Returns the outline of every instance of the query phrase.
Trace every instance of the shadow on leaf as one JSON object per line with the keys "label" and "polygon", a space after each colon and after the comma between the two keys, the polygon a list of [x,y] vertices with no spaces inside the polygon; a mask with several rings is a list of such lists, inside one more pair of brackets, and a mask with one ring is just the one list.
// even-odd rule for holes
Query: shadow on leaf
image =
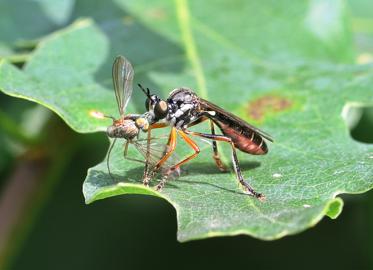
{"label": "shadow on leaf", "polygon": [[[212,183],[205,181],[199,181],[188,179],[188,175],[191,177],[201,175],[218,175],[224,173],[219,171],[214,164],[198,163],[194,163],[187,167],[187,170],[182,170],[180,177],[172,177],[168,180],[166,184],[165,189],[182,189],[177,183],[181,183],[184,185],[205,185],[229,192],[233,193],[248,196],[243,192],[236,189],[231,189],[224,187],[218,183]],[[138,167],[128,170],[124,175],[114,174],[112,172],[112,176],[108,173],[101,171],[92,171],[92,181],[94,178],[93,184],[98,187],[103,187],[116,185],[120,183],[142,184],[143,166],[138,166]],[[244,171],[252,170],[260,166],[260,162],[251,162],[245,161],[241,163],[241,169]],[[151,182],[151,187],[153,187],[159,182],[161,178],[159,173]],[[228,181],[228,171],[226,176]]]}

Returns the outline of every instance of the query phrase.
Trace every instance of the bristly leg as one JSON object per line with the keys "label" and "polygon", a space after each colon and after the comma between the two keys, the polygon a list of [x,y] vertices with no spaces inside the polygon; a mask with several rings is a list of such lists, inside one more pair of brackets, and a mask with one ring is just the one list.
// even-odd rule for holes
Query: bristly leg
{"label": "bristly leg", "polygon": [[171,179],[172,180],[174,176],[179,177],[181,173],[181,170],[179,166],[174,166],[168,169],[163,172],[162,171],[162,176],[161,181],[157,184],[155,188],[157,191],[161,191],[165,185],[167,181]]}
{"label": "bristly leg", "polygon": [[[181,137],[194,151],[194,153],[177,163],[167,170],[163,176],[161,182],[156,186],[156,190],[159,191],[163,188],[166,182],[170,175],[174,173],[180,174],[180,166],[186,163],[197,156],[200,152],[200,150],[196,143],[186,135],[183,131],[174,129]],[[172,139],[171,135],[169,141],[167,145],[170,146],[174,145],[173,139],[176,142],[176,138]],[[170,151],[170,149],[168,149],[166,155],[165,153],[164,158]],[[173,152],[175,146],[172,149]]]}
{"label": "bristly leg", "polygon": [[205,138],[218,141],[224,141],[230,143],[232,151],[232,160],[237,179],[248,195],[253,196],[257,198],[262,201],[264,201],[266,197],[262,194],[255,191],[244,179],[242,175],[237,156],[235,147],[231,139],[232,138],[227,137],[223,135],[218,135],[208,134],[190,131],[188,130],[184,130],[185,133],[188,134]]}
{"label": "bristly leg", "polygon": [[163,188],[164,187],[168,177],[167,176],[163,176],[160,182],[155,186],[155,190],[161,192]]}
{"label": "bristly leg", "polygon": [[149,168],[150,152],[151,134],[151,129],[150,127],[147,133],[147,146],[146,151],[145,164],[143,174],[143,185],[147,187],[149,186],[149,183],[151,179],[149,176]]}
{"label": "bristly leg", "polygon": [[[219,154],[218,149],[218,148],[216,140],[214,140],[212,141],[213,153],[213,157],[218,168],[221,172],[226,172],[228,171],[226,167],[222,161]],[[212,120],[210,120],[210,126],[212,135],[216,135],[215,132],[214,124]]]}
{"label": "bristly leg", "polygon": [[[152,139],[151,134],[152,129],[154,129],[163,128],[167,126],[163,123],[153,123],[149,128],[147,132],[147,145],[145,157],[145,164],[143,174],[143,182],[144,186],[149,186],[150,180],[154,178],[157,171],[157,169],[149,167],[150,157],[151,153],[150,149],[151,139]],[[169,145],[171,142],[171,134],[170,134],[167,147],[166,149],[170,149]],[[164,156],[166,155],[166,151],[163,155]],[[143,89],[143,88],[140,84],[139,86]]]}
{"label": "bristly leg", "polygon": [[[146,173],[147,179],[152,178],[154,177],[156,173],[160,170],[167,160],[175,150],[176,144],[177,133],[176,128],[172,128],[169,137],[166,147],[166,150],[163,156],[153,168]],[[167,179],[163,177],[161,181],[155,188],[158,191],[162,189]]]}
{"label": "bristly leg", "polygon": [[234,145],[231,142],[232,148],[232,160],[234,169],[237,177],[240,183],[246,192],[248,194],[257,198],[261,201],[265,201],[265,196],[262,194],[255,191],[244,179],[242,175],[239,163]]}

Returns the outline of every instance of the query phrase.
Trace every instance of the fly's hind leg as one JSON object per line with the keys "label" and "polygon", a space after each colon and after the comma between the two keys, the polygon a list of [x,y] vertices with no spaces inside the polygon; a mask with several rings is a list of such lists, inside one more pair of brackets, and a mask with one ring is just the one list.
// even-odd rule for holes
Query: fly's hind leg
{"label": "fly's hind leg", "polygon": [[187,134],[188,134],[205,138],[217,141],[224,141],[230,143],[230,144],[232,148],[232,159],[233,165],[237,179],[244,189],[248,194],[257,198],[262,201],[264,201],[266,197],[262,194],[255,191],[244,179],[240,168],[239,163],[237,156],[235,147],[232,141],[229,137],[222,135],[205,134],[205,133],[194,132],[186,130],[183,131]]}
{"label": "fly's hind leg", "polygon": [[[173,127],[171,130],[167,144],[166,152],[165,152],[163,156],[154,167],[152,170],[152,175],[153,175],[158,171],[160,170],[163,165],[168,159],[174,151],[176,146],[176,138],[177,133],[176,128]],[[163,187],[164,186],[166,181],[167,181],[168,175],[164,175],[161,180],[161,182],[154,188],[158,191],[160,191]]]}
{"label": "fly's hind leg", "polygon": [[[213,152],[213,157],[218,168],[221,172],[227,172],[227,168],[226,167],[220,158],[220,156],[218,150],[217,143],[214,139],[212,142]],[[196,121],[187,126],[190,127],[191,127],[196,125],[209,119],[211,132],[212,135],[215,135],[215,129],[214,122],[210,119],[206,117],[201,117]]]}
{"label": "fly's hind leg", "polygon": [[[212,141],[213,151],[213,157],[218,168],[221,172],[226,172],[228,171],[226,167],[222,161],[219,154],[217,145],[217,141],[215,140]],[[212,135],[216,136],[215,131],[214,124],[212,120],[210,120],[210,126]]]}

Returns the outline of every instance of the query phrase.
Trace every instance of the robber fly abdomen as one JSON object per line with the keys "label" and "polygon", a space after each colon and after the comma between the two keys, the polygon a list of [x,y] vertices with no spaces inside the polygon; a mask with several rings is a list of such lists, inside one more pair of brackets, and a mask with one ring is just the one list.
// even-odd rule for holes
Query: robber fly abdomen
{"label": "robber fly abdomen", "polygon": [[200,99],[200,109],[208,112],[203,114],[209,118],[219,127],[223,134],[230,138],[236,148],[243,152],[255,155],[262,155],[268,153],[268,148],[263,138],[265,138],[271,141],[273,140],[268,135],[254,127],[250,125],[240,118],[207,101],[203,99]]}
{"label": "robber fly abdomen", "polygon": [[220,119],[220,117],[213,116],[215,117],[210,117],[217,126],[219,127],[223,134],[230,138],[236,148],[243,152],[255,155],[260,155],[267,154],[268,150],[267,146],[262,137],[258,135],[254,132],[243,129],[239,126],[235,126],[230,123]]}

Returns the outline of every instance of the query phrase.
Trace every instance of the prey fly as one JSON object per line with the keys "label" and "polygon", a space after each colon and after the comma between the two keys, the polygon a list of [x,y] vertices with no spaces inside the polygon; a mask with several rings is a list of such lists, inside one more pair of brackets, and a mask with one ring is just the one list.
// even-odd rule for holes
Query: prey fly
{"label": "prey fly", "polygon": [[[124,150],[124,158],[130,160],[141,162],[145,164],[143,180],[144,185],[148,186],[149,183],[148,170],[154,171],[154,167],[167,151],[167,145],[157,142],[158,138],[151,138],[149,132],[147,139],[139,139],[140,131],[147,132],[149,128],[148,113],[141,114],[125,114],[125,110],[132,95],[132,84],[134,75],[134,71],[130,62],[122,56],[117,56],[113,64],[112,73],[113,83],[118,110],[120,115],[119,120],[112,116],[103,115],[104,117],[113,119],[113,123],[107,129],[107,136],[114,139],[109,149],[107,159],[107,166],[109,174],[112,176],[110,170],[110,154],[114,146],[117,139],[121,138],[125,139]],[[146,160],[135,159],[127,156],[128,148],[129,144],[133,145],[143,156]],[[162,169],[167,169],[172,161],[171,159],[166,163],[164,163]]]}

